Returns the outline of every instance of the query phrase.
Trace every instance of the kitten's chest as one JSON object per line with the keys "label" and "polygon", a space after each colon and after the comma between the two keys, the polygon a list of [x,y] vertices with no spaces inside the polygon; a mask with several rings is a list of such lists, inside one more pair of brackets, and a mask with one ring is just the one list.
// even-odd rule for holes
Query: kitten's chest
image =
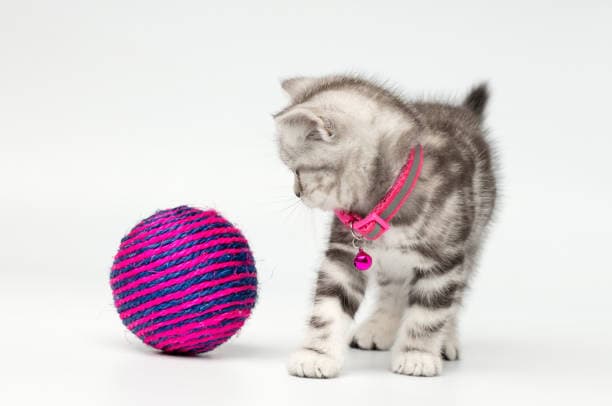
{"label": "kitten's chest", "polygon": [[372,256],[374,273],[382,273],[387,276],[397,279],[411,278],[414,267],[419,265],[420,257],[409,248],[415,242],[407,233],[403,233],[402,230],[395,230],[391,229],[384,234],[381,238],[368,244],[365,250]]}

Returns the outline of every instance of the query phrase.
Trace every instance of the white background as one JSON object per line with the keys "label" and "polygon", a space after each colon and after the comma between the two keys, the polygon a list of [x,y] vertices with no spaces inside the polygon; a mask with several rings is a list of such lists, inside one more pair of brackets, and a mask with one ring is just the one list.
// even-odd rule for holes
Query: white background
{"label": "white background", "polygon": [[[609,1],[516,1],[495,5],[490,1],[407,2],[309,1],[306,6],[291,2],[127,1],[1,1],[0,6],[0,404],[163,405],[424,404],[612,404],[612,308],[610,151],[612,135],[610,118],[612,9]],[[389,353],[351,351],[342,376],[334,381],[302,380],[285,375],[284,360],[301,339],[315,272],[325,241],[329,215],[292,204],[291,176],[276,157],[271,116],[286,100],[277,83],[282,76],[356,71],[389,79],[408,95],[459,99],[474,82],[489,79],[493,94],[487,122],[499,151],[503,177],[501,208],[462,318],[463,360],[446,365],[441,378],[412,378],[389,373]],[[260,299],[255,312],[239,336],[209,355],[193,358],[163,356],[145,347],[122,326],[112,304],[107,274],[120,239],[136,222],[158,209],[179,205],[214,206],[243,229],[255,252],[260,278]]]}

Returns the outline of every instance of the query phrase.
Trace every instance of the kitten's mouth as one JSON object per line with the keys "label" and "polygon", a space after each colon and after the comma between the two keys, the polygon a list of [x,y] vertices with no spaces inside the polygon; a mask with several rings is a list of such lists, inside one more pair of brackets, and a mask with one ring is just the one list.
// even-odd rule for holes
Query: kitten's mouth
{"label": "kitten's mouth", "polygon": [[299,172],[297,169],[294,173],[294,193],[296,197],[301,198],[303,194],[303,190],[302,183],[300,179]]}
{"label": "kitten's mouth", "polygon": [[312,208],[319,209],[325,211],[333,211],[335,208],[328,196],[323,197],[318,199],[311,196],[312,195],[302,193],[300,199],[305,206]]}

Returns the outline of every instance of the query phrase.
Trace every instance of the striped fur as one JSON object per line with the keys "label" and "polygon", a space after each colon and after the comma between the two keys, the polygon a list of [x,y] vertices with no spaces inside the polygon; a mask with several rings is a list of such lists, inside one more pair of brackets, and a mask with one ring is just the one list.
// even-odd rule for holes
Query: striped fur
{"label": "striped fur", "polygon": [[[374,207],[390,187],[405,161],[411,147],[421,143],[424,150],[424,163],[420,179],[410,198],[393,220],[391,229],[378,240],[367,242],[366,249],[375,258],[374,268],[365,274],[352,269],[353,250],[350,231],[336,219],[332,224],[329,244],[317,281],[313,311],[304,347],[291,357],[288,366],[290,374],[308,377],[329,377],[337,375],[341,368],[347,344],[364,349],[392,350],[391,369],[397,373],[428,376],[440,374],[443,359],[458,359],[457,314],[496,202],[496,182],[493,157],[482,126],[489,91],[484,84],[474,88],[461,105],[407,101],[380,85],[357,77],[330,76],[320,78],[295,78],[284,82],[283,87],[291,97],[290,104],[275,115],[280,158],[295,174],[295,192],[306,205],[325,210],[341,209],[364,216]],[[373,313],[351,338],[348,332],[363,295],[368,284],[377,287],[379,299]]]}

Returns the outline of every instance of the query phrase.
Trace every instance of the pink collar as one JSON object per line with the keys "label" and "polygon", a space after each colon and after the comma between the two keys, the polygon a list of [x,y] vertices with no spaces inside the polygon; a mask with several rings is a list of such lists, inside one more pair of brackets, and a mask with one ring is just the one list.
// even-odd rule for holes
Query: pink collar
{"label": "pink collar", "polygon": [[348,227],[356,234],[368,240],[376,240],[386,231],[390,228],[390,221],[395,216],[412,192],[418,180],[422,168],[423,158],[423,149],[421,145],[418,145],[410,150],[408,159],[395,181],[383,198],[365,218],[361,218],[359,215],[341,210],[335,210],[335,213],[339,220]]}

